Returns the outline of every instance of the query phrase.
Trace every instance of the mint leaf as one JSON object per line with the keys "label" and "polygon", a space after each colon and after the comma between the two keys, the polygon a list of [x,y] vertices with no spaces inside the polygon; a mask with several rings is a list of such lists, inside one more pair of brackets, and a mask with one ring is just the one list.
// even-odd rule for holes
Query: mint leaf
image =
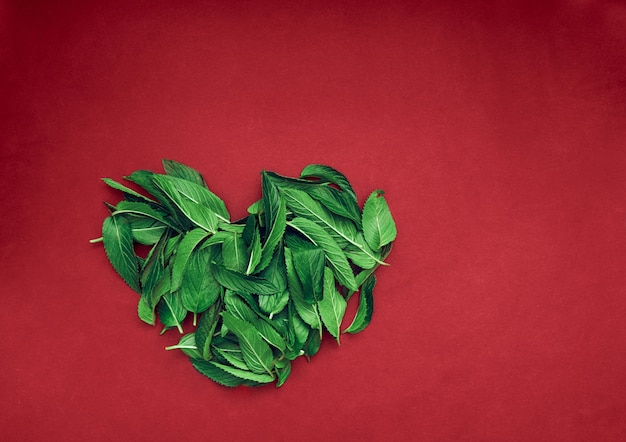
{"label": "mint leaf", "polygon": [[179,289],[182,282],[183,276],[188,263],[189,259],[193,252],[203,240],[210,236],[210,233],[200,229],[194,229],[185,234],[183,238],[178,245],[172,269],[171,282],[171,290],[175,291]]}
{"label": "mint leaf", "polygon": [[199,172],[192,168],[181,163],[177,162],[173,160],[163,159],[162,162],[163,167],[167,175],[174,176],[204,187],[207,187],[206,183],[203,177]]}
{"label": "mint leaf", "polygon": [[134,251],[133,244],[132,230],[128,222],[124,217],[118,216],[116,217],[110,216],[104,219],[102,230],[102,236],[105,250],[108,258],[113,267],[126,283],[137,293],[141,293],[141,289],[139,279],[139,263]]}
{"label": "mint leaf", "polygon": [[244,273],[247,267],[249,259],[249,255],[245,244],[241,234],[233,233],[226,237],[222,245],[222,250],[223,264],[226,268],[240,273]]}
{"label": "mint leaf", "polygon": [[213,268],[214,276],[221,285],[236,292],[241,292],[250,294],[265,295],[272,295],[276,293],[276,288],[268,281],[260,277],[244,275],[240,273],[229,270],[224,267],[216,264]]}
{"label": "mint leaf", "polygon": [[370,246],[376,250],[380,249],[387,244],[395,240],[397,234],[396,227],[382,190],[376,190],[370,194],[366,201],[363,210],[362,221],[365,239]]}
{"label": "mint leaf", "polygon": [[370,323],[373,313],[373,292],[376,281],[376,278],[373,274],[367,278],[360,289],[359,304],[358,309],[352,322],[347,329],[344,330],[344,333],[358,333],[365,329]]}
{"label": "mint leaf", "polygon": [[339,330],[346,308],[347,304],[344,298],[338,292],[335,285],[335,280],[332,271],[327,267],[325,267],[324,276],[324,297],[317,302],[321,318],[326,328],[332,336],[336,338],[338,345],[340,342],[340,335]]}
{"label": "mint leaf", "polygon": [[354,275],[345,254],[342,250],[328,233],[314,222],[305,218],[297,217],[287,224],[300,232],[312,242],[323,250],[329,264],[333,269],[338,281],[347,288],[356,291],[358,288],[354,279]]}
{"label": "mint leaf", "polygon": [[268,373],[271,377],[272,371],[273,357],[272,352],[269,346],[260,336],[258,332],[251,323],[238,318],[226,311],[222,313],[222,319],[224,324],[228,330],[237,336],[245,361],[252,372],[259,374]]}

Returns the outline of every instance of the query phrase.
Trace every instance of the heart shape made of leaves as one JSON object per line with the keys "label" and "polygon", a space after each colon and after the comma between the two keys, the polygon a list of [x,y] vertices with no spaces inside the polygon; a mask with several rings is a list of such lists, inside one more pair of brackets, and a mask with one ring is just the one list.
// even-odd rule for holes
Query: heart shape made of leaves
{"label": "heart shape made of leaves", "polygon": [[[339,342],[342,333],[357,333],[368,327],[373,313],[373,292],[376,281],[374,273],[388,256],[397,233],[395,223],[381,189],[372,192],[361,210],[352,186],[342,173],[326,165],[312,164],[305,167],[297,179],[266,171],[261,172],[262,198],[248,207],[248,217],[232,222],[223,200],[209,190],[204,178],[197,170],[173,160],[163,160],[163,175],[140,169],[125,178],[144,190],[147,196],[107,177],[102,180],[111,187],[122,192],[124,199],[115,205],[107,204],[111,214],[103,221],[102,237],[91,242],[103,242],[109,262],[128,285],[139,294],[138,317],[149,325],[163,324],[163,332],[175,328],[183,335],[179,343],[166,349],[179,349],[187,355],[198,372],[224,386],[257,386],[275,382],[279,388],[291,374],[291,361],[301,356],[309,358],[318,353],[324,329]],[[340,330],[348,300],[355,292],[359,292],[359,305],[353,320],[347,328]],[[148,245],[149,251],[145,257],[137,256],[135,244]],[[194,332],[184,333],[183,323],[190,314]]]}

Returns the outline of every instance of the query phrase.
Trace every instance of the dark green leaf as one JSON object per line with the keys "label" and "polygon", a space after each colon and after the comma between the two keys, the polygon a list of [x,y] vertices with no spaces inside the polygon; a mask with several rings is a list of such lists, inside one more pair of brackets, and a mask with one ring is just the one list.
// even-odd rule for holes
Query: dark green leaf
{"label": "dark green leaf", "polygon": [[285,259],[287,275],[289,287],[289,292],[295,308],[298,314],[308,325],[315,329],[319,330],[321,335],[322,326],[321,319],[318,312],[316,303],[314,299],[308,300],[304,298],[303,290],[292,263],[291,250],[285,247]]}
{"label": "dark green leaf", "polygon": [[209,309],[202,314],[198,322],[195,334],[195,338],[198,349],[201,354],[203,359],[208,360],[210,357],[210,348],[212,340],[223,306],[222,302],[218,299]]}
{"label": "dark green leaf", "polygon": [[186,316],[187,312],[182,303],[180,297],[175,293],[168,293],[162,297],[157,306],[157,310],[159,314],[159,320],[164,326],[163,332],[175,326],[182,335],[183,332],[182,323]]}
{"label": "dark green leaf", "polygon": [[179,289],[190,257],[193,252],[199,245],[203,241],[211,234],[201,229],[194,229],[185,234],[178,246],[173,265],[171,279],[171,290],[175,291]]}
{"label": "dark green leaf", "polygon": [[310,358],[316,354],[319,350],[321,343],[321,335],[314,330],[311,330],[308,337],[303,349],[306,356]]}
{"label": "dark green leaf", "polygon": [[276,387],[278,388],[282,386],[285,382],[291,373],[291,363],[289,360],[285,360],[285,364],[281,365],[281,367],[275,366],[275,370],[277,377],[277,382]]}
{"label": "dark green leaf", "polygon": [[276,288],[268,281],[263,278],[241,274],[227,269],[222,266],[217,265],[213,267],[214,275],[218,282],[225,287],[239,293],[241,292],[250,294],[271,295],[276,293]]}
{"label": "dark green leaf", "polygon": [[260,261],[256,268],[256,271],[261,271],[270,263],[275,249],[282,239],[285,232],[286,224],[286,207],[284,198],[279,197],[275,218],[268,218],[266,214],[266,230],[269,229],[269,233],[268,233],[262,248]]}
{"label": "dark green leaf", "polygon": [[257,314],[253,311],[249,305],[237,294],[230,290],[226,290],[224,297],[224,303],[226,311],[230,312],[233,316],[251,323],[255,323],[258,318]]}
{"label": "dark green leaf", "polygon": [[204,311],[210,307],[217,299],[220,293],[221,287],[214,277],[209,264],[210,254],[210,250],[206,249],[201,251],[197,250],[191,254],[180,289],[180,293],[182,304],[186,309],[194,314],[194,326],[195,324],[195,315]]}
{"label": "dark green leaf", "polygon": [[343,174],[332,167],[320,164],[309,164],[301,171],[301,178],[311,178],[316,177],[334,184],[338,186],[343,191],[347,193],[356,204],[357,200],[357,196],[347,178]]}
{"label": "dark green leaf", "polygon": [[105,183],[114,189],[121,191],[125,194],[125,196],[133,198],[133,200],[138,201],[143,201],[149,203],[154,203],[154,201],[139,193],[125,186],[120,183],[109,178],[101,178]]}
{"label": "dark green leaf", "polygon": [[219,384],[228,387],[234,387],[248,384],[248,382],[227,372],[216,366],[211,362],[199,359],[190,358],[191,362],[194,368],[200,373]]}
{"label": "dark green leaf", "polygon": [[261,374],[249,371],[218,363],[214,362],[209,362],[219,368],[232,375],[245,380],[257,382],[262,384],[271,382],[275,380],[273,373],[271,372],[265,374]]}
{"label": "dark green leaf", "polygon": [[352,333],[357,333],[365,329],[369,324],[372,318],[374,305],[373,304],[373,292],[376,281],[376,277],[372,274],[363,284],[360,290],[359,305],[355,316],[350,326],[343,332]]}
{"label": "dark green leaf", "polygon": [[358,287],[355,282],[354,275],[345,254],[329,234],[314,222],[305,218],[297,217],[287,224],[300,232],[312,242],[323,250],[330,266],[332,267],[337,279],[341,284],[349,289],[356,291]]}
{"label": "dark green leaf", "polygon": [[295,249],[292,255],[294,268],[301,282],[304,295],[303,299],[311,299],[318,300],[323,297],[324,283],[324,277],[325,259],[324,252],[318,247],[312,245],[305,249]]}
{"label": "dark green leaf", "polygon": [[250,370],[258,374],[265,373],[271,374],[273,357],[272,352],[269,346],[260,336],[258,332],[252,324],[236,317],[225,310],[222,314],[222,319],[224,324],[228,330],[237,336],[245,360]]}
{"label": "dark green leaf", "polygon": [[133,244],[132,231],[126,219],[120,216],[114,217],[110,216],[104,219],[102,230],[102,234],[105,250],[108,258],[113,267],[128,285],[137,293],[141,293],[139,277],[139,264],[133,248]]}

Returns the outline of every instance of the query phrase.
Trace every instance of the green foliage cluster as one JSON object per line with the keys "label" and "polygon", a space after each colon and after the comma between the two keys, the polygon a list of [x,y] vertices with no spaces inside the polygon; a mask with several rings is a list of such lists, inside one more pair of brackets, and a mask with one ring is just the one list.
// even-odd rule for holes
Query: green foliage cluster
{"label": "green foliage cluster", "polygon": [[[124,199],[116,205],[107,204],[111,214],[103,222],[101,239],[110,262],[129,287],[139,294],[138,317],[149,325],[162,324],[164,332],[175,327],[182,335],[179,343],[167,349],[179,349],[189,357],[196,370],[218,383],[230,387],[241,385],[255,386],[274,382],[280,387],[291,373],[291,361],[303,355],[308,358],[318,353],[324,329],[339,342],[342,333],[358,333],[369,325],[373,311],[374,272],[389,254],[396,235],[396,227],[381,189],[373,192],[360,210],[354,190],[344,175],[331,167],[317,164],[306,166],[298,178],[285,177],[269,171],[261,172],[262,198],[251,205],[245,218],[232,221],[223,201],[209,189],[202,175],[192,168],[171,160],[163,160],[164,175],[140,169],[125,178],[144,189],[147,196],[109,178],[104,179],[105,183],[123,193]],[[359,295],[358,309],[350,325],[340,330],[348,299],[357,291]],[[135,252],[135,244],[149,245],[149,252],[144,259]],[[182,323],[191,315],[194,332],[184,333]]]}

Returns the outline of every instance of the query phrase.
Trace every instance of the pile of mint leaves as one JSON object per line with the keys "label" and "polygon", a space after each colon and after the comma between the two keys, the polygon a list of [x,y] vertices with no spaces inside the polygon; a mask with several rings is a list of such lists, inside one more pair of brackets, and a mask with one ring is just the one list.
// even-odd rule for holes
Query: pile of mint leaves
{"label": "pile of mint leaves", "polygon": [[[358,333],[367,327],[372,318],[375,271],[385,260],[396,237],[396,226],[381,190],[372,191],[361,211],[353,187],[342,173],[326,165],[312,164],[305,167],[296,179],[268,171],[261,171],[262,198],[250,205],[244,218],[232,222],[223,200],[210,191],[203,176],[193,168],[172,160],[162,160],[164,174],[139,169],[124,178],[145,191],[141,193],[109,178],[102,179],[107,185],[122,192],[123,200],[114,205],[105,202],[111,214],[103,220],[102,237],[91,242],[103,242],[108,260],[130,288],[139,294],[138,317],[147,324],[163,326],[162,332],[176,328],[182,336],[179,343],[166,349],[179,349],[186,354],[197,371],[220,384],[231,387],[242,385],[256,386],[275,382],[279,388],[291,374],[291,361],[301,356],[309,358],[317,353],[325,330],[339,342],[342,333]],[[355,316],[348,327],[341,330],[348,299],[357,291],[359,299]],[[149,250],[143,257],[137,254],[138,244]],[[182,326],[194,328],[186,334]]]}

